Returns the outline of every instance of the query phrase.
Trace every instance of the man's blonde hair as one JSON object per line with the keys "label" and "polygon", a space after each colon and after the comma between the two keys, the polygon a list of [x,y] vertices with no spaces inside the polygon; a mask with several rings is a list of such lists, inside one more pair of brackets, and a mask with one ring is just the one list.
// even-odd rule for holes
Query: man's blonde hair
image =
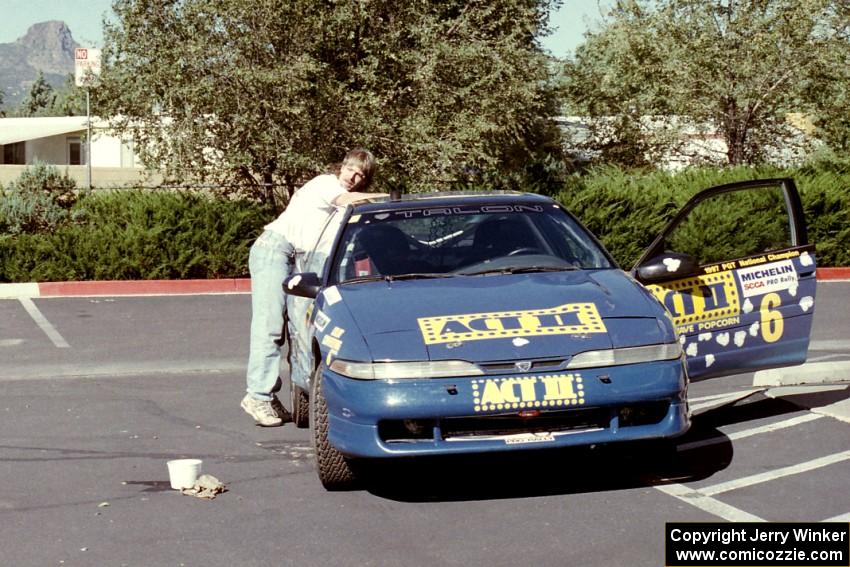
{"label": "man's blonde hair", "polygon": [[362,189],[368,188],[371,183],[376,167],[376,161],[372,153],[365,149],[361,148],[355,148],[348,151],[343,161],[343,165],[348,164],[354,165],[360,168],[363,172],[364,178]]}

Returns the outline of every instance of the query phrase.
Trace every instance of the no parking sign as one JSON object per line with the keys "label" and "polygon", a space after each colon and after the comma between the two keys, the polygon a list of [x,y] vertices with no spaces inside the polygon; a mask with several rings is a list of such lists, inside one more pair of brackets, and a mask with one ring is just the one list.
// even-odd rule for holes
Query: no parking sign
{"label": "no parking sign", "polygon": [[97,86],[101,70],[101,50],[89,48],[75,48],[75,84],[79,87],[90,87]]}

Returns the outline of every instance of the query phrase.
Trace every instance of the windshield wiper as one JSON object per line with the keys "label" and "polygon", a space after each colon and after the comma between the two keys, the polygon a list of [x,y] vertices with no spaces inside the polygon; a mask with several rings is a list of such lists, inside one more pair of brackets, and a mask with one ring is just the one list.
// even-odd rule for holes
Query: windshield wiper
{"label": "windshield wiper", "polygon": [[343,285],[351,283],[357,283],[373,281],[381,281],[386,280],[386,276],[380,275],[368,275],[364,276],[360,276],[348,279],[344,281],[339,283],[339,285]]}
{"label": "windshield wiper", "polygon": [[557,272],[578,270],[579,268],[572,266],[565,265],[565,266],[556,267],[552,266],[537,266],[509,267],[495,268],[472,272],[463,272],[459,275],[475,275],[498,274],[511,274],[526,273],[549,272]]}
{"label": "windshield wiper", "polygon": [[388,282],[389,281],[420,279],[426,279],[447,278],[454,277],[453,275],[444,273],[406,273],[408,274],[391,275],[385,276]]}
{"label": "windshield wiper", "polygon": [[361,276],[345,280],[344,282],[340,282],[340,285],[373,281],[385,281],[389,282],[402,280],[423,279],[447,278],[454,277],[452,274],[438,273],[406,273],[408,274],[388,275],[371,275]]}
{"label": "windshield wiper", "polygon": [[505,271],[509,273],[519,273],[542,272],[548,272],[571,271],[580,269],[571,265],[565,265],[563,266],[536,266],[518,267],[506,268]]}

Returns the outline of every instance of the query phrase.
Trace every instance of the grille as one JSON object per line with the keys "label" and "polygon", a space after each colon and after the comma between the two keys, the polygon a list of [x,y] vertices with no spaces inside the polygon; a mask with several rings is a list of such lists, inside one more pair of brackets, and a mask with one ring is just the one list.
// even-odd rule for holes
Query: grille
{"label": "grille", "polygon": [[[569,358],[560,358],[558,359],[536,360],[530,361],[531,365],[528,372],[534,371],[539,372],[548,372],[562,370]],[[505,372],[512,373],[517,373],[517,368],[513,360],[508,362],[478,363],[478,366],[488,373],[501,373]]]}
{"label": "grille", "polygon": [[669,413],[669,401],[656,401],[609,407],[585,408],[543,412],[533,417],[523,417],[517,414],[480,415],[439,419],[403,420],[383,420],[378,425],[379,436],[385,443],[400,443],[433,442],[435,438],[450,439],[508,435],[523,433],[553,433],[599,429],[622,428],[659,423]]}
{"label": "grille", "polygon": [[454,437],[467,437],[501,435],[520,433],[552,432],[591,429],[608,428],[611,420],[611,414],[609,408],[591,408],[541,413],[538,417],[522,418],[515,414],[505,415],[480,416],[461,418],[451,418],[442,420],[442,434],[444,439]]}

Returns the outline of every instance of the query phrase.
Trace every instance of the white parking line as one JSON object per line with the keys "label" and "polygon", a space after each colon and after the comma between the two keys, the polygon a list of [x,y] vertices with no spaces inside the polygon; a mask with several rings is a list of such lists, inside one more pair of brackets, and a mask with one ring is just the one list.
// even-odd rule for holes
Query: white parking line
{"label": "white parking line", "polygon": [[809,471],[847,460],[850,460],[850,450],[837,453],[795,465],[789,466],[766,472],[706,487],[700,488],[699,492],[705,495],[710,496],[726,492],[796,474]]}
{"label": "white parking line", "polygon": [[699,403],[731,397],[729,396],[747,396],[760,390],[747,389],[734,392],[723,392],[723,393],[697,397],[688,397],[688,401],[692,403]]}
{"label": "white parking line", "polygon": [[44,316],[38,309],[31,299],[22,297],[18,299],[31,317],[53,343],[57,348],[69,348],[70,346],[60,334]]}
{"label": "white parking line", "polygon": [[809,351],[850,351],[850,341],[846,340],[812,340],[809,344]]}
{"label": "white parking line", "polygon": [[654,486],[657,490],[677,498],[695,507],[726,520],[734,522],[764,522],[767,520],[739,509],[706,495],[699,491],[694,490],[680,484],[671,484],[669,485],[660,485]]}
{"label": "white parking line", "polygon": [[828,355],[817,356],[811,357],[812,356],[807,357],[807,362],[820,362],[838,359],[846,359],[849,354],[832,354]]}
{"label": "white parking line", "polygon": [[774,431],[794,426],[819,419],[825,416],[820,414],[806,413],[806,414],[786,420],[758,427],[740,431],[724,435],[687,443],[677,446],[677,451],[681,452],[733,440],[741,439],[751,436]]}
{"label": "white parking line", "polygon": [[[699,509],[728,521],[740,522],[744,521],[763,522],[767,520],[725,503],[712,496],[780,478],[813,470],[833,464],[850,460],[850,449],[824,457],[771,471],[697,489],[693,489],[681,484],[654,485],[656,489],[691,505]],[[682,445],[676,450],[683,451],[728,440],[733,440],[792,427],[822,418],[822,414],[809,413],[778,422],[725,435]],[[821,521],[826,522],[841,522],[850,521],[850,512]],[[721,396],[707,396],[704,400]]]}
{"label": "white parking line", "polygon": [[724,406],[730,405],[758,393],[763,392],[766,388],[759,387],[713,395],[696,398],[689,397],[688,401],[691,412],[694,415],[702,413]]}

